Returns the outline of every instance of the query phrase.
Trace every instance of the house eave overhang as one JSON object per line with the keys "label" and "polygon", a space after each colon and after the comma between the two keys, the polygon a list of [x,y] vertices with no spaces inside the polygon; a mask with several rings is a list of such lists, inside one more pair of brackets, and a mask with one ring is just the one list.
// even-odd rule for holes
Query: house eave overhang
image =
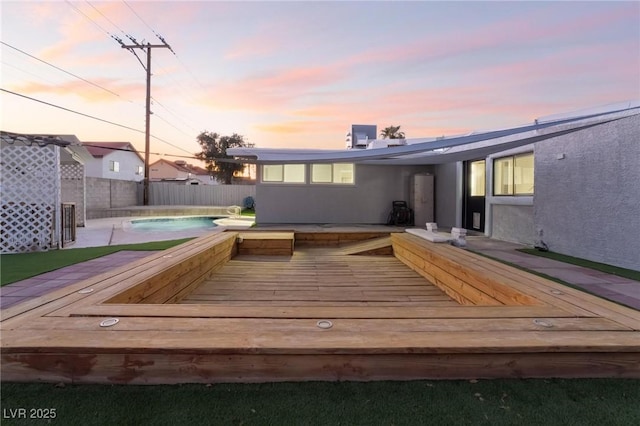
{"label": "house eave overhang", "polygon": [[253,148],[232,148],[227,152],[235,158],[235,162],[266,164],[283,164],[334,162],[348,162],[370,164],[409,165],[419,165],[440,164],[484,157],[491,154],[553,138],[640,114],[640,103],[632,106],[622,109],[569,118],[549,120],[537,120],[533,124],[513,128],[490,131],[424,142],[413,143],[408,145],[374,149],[338,150],[259,149]]}
{"label": "house eave overhang", "polygon": [[75,145],[69,145],[63,149],[70,154],[72,159],[84,165],[85,164],[94,158],[84,146],[79,144]]}

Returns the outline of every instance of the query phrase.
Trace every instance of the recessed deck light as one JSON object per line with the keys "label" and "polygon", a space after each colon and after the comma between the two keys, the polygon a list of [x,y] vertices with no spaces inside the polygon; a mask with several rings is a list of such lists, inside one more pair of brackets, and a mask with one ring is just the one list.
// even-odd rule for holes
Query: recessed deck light
{"label": "recessed deck light", "polygon": [[88,294],[93,292],[95,290],[91,288],[85,288],[87,289],[83,289],[77,292],[77,293],[82,294]]}
{"label": "recessed deck light", "polygon": [[120,319],[116,318],[108,318],[110,319],[106,319],[100,322],[100,327],[110,327],[118,323]]}
{"label": "recessed deck light", "polygon": [[554,290],[556,289],[550,291],[550,292],[557,295],[563,295],[564,293],[562,291],[558,290]]}
{"label": "recessed deck light", "polygon": [[327,320],[319,320],[317,323],[317,327],[323,329],[328,329],[332,328],[333,325],[331,321]]}

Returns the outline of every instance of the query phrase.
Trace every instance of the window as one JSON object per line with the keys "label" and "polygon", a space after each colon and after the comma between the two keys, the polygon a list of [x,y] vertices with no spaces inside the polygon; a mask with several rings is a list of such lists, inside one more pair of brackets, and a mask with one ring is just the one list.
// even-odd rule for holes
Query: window
{"label": "window", "polygon": [[304,164],[279,164],[277,165],[263,165],[263,170],[262,181],[269,183],[306,183],[306,168]]}
{"label": "window", "polygon": [[312,166],[311,179],[312,183],[347,184],[354,184],[354,164],[350,163],[335,163],[333,164],[313,164]]}
{"label": "window", "polygon": [[119,162],[117,161],[110,161],[109,164],[109,170],[113,172],[119,172]]}
{"label": "window", "polygon": [[485,163],[484,159],[479,161],[475,161],[471,163],[470,178],[470,196],[485,196]]}
{"label": "window", "polygon": [[[144,167],[142,166],[137,166],[136,171],[136,175],[143,175],[144,171]],[[152,169],[152,171],[157,171],[157,169]]]}
{"label": "window", "polygon": [[532,195],[534,192],[534,157],[533,153],[527,153],[525,154],[499,158],[494,160],[494,195]]}

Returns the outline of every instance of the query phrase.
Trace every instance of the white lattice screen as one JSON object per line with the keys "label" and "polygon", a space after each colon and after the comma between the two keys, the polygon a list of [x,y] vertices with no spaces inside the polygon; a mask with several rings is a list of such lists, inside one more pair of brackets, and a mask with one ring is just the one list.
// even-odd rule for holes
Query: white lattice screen
{"label": "white lattice screen", "polygon": [[68,180],[82,180],[84,177],[84,169],[83,165],[78,163],[70,164],[61,164],[61,178]]}
{"label": "white lattice screen", "polygon": [[2,253],[16,253],[45,250],[57,246],[60,203],[60,152],[57,146],[25,146],[16,144],[14,145],[3,145],[0,164],[1,208],[0,249]]}

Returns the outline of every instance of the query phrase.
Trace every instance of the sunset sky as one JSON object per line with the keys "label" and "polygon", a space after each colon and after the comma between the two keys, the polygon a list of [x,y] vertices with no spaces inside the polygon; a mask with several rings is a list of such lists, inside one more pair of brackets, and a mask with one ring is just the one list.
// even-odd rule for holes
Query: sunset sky
{"label": "sunset sky", "polygon": [[[187,155],[197,152],[196,134],[205,130],[228,134],[237,132],[259,147],[315,148],[341,149],[350,124],[400,125],[408,137],[429,137],[524,124],[540,116],[640,98],[640,2],[275,2],[89,1],[1,2],[1,85],[3,89],[139,130],[127,130],[1,91],[1,130],[22,133],[74,134],[82,141],[129,141],[141,151],[144,147],[145,72],[138,60],[109,36],[116,36],[131,44],[125,33],[147,43],[160,44],[154,32],[164,37],[174,50],[154,49],[152,55],[152,134],[164,141],[152,139],[152,152]],[[17,48],[94,84],[86,82],[20,53]]]}

